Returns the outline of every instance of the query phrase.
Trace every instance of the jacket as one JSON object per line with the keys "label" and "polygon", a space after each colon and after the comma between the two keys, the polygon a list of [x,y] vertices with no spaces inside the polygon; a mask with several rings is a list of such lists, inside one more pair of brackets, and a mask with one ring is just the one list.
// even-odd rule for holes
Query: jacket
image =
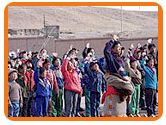
{"label": "jacket", "polygon": [[42,80],[39,76],[39,68],[36,68],[35,70],[34,77],[36,88],[36,96],[50,97],[48,98],[50,98],[52,94],[51,95],[52,91],[51,85],[48,79],[47,78],[43,79]]}
{"label": "jacket", "polygon": [[89,67],[87,73],[88,79],[87,80],[89,84],[90,90],[90,91],[99,92],[100,93],[105,91],[106,89],[106,82],[104,78],[104,74],[100,71],[99,72],[95,71],[92,71]]}
{"label": "jacket", "polygon": [[127,74],[128,76],[127,71],[124,70],[125,64],[123,59],[119,56],[111,51],[114,41],[112,39],[110,42],[106,43],[105,50],[104,48],[104,53],[106,60],[108,68],[108,69],[110,72],[111,73],[115,73],[121,75],[123,78],[123,76],[127,76]]}
{"label": "jacket", "polygon": [[158,85],[157,78],[156,69],[155,68],[151,68],[145,65],[145,61],[143,60],[140,61],[141,66],[143,69],[145,73],[145,88],[158,89]]}
{"label": "jacket", "polygon": [[61,70],[64,78],[64,89],[69,90],[75,92],[79,94],[82,93],[81,82],[78,72],[75,70],[72,71],[74,72],[70,72],[67,70],[67,66],[69,62],[69,61],[68,59],[64,59],[64,61],[63,61]]}

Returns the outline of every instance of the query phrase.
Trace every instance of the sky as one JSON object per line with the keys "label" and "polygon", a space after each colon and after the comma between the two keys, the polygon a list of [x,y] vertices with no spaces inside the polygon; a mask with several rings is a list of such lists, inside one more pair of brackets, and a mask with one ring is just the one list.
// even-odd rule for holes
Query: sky
{"label": "sky", "polygon": [[[134,10],[139,11],[139,10],[142,11],[158,11],[158,6],[122,6],[122,9],[127,10],[132,10],[130,11]],[[121,6],[106,6],[105,7],[109,8],[121,9]],[[104,6],[101,6],[103,7],[104,7]]]}

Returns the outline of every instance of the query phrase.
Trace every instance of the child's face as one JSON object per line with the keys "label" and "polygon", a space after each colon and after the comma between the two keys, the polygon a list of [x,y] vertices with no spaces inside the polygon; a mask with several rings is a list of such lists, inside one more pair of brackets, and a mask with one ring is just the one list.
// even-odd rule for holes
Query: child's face
{"label": "child's face", "polygon": [[47,71],[45,69],[44,71],[41,75],[42,78],[46,78],[47,76]]}
{"label": "child's face", "polygon": [[67,69],[70,71],[74,69],[74,66],[72,62],[70,60],[67,66]]}
{"label": "child's face", "polygon": [[49,70],[50,68],[50,63],[46,63],[44,66],[46,70]]}
{"label": "child's face", "polygon": [[16,63],[16,61],[15,60],[11,60],[11,65],[14,67]]}
{"label": "child's face", "polygon": [[122,45],[118,44],[112,49],[113,52],[120,55],[121,53],[121,46]]}
{"label": "child's face", "polygon": [[134,53],[134,57],[137,59],[140,59],[141,57],[141,52],[137,52],[139,53]]}
{"label": "child's face", "polygon": [[131,63],[131,68],[136,69],[138,65],[137,62],[138,61],[135,61]]}
{"label": "child's face", "polygon": [[150,67],[154,67],[154,59],[151,59],[148,63],[148,64]]}
{"label": "child's face", "polygon": [[94,57],[95,54],[95,50],[93,49],[92,48],[91,52]]}
{"label": "child's face", "polygon": [[151,53],[155,53],[156,52],[156,48],[154,47],[153,46],[150,50]]}
{"label": "child's face", "polygon": [[56,67],[60,66],[61,62],[60,63],[60,59],[58,59],[54,61],[54,63],[55,67]]}
{"label": "child's face", "polygon": [[99,71],[99,67],[98,64],[94,64],[92,67],[92,70],[97,71]]}
{"label": "child's face", "polygon": [[9,75],[11,76],[9,76],[12,81],[17,79],[18,77],[17,73],[15,72],[14,72]]}

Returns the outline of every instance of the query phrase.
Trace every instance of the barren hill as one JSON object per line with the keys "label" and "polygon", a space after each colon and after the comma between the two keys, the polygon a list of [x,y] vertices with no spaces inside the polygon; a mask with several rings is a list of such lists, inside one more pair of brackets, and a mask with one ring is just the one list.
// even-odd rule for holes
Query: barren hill
{"label": "barren hill", "polygon": [[[108,8],[100,7],[79,6],[79,7],[74,6],[67,7],[63,6],[63,7],[58,6],[36,7],[20,7],[12,6],[14,7],[9,7],[8,16],[9,20],[8,25],[10,29],[26,29],[33,28],[31,29],[39,28],[37,29],[43,28],[43,15],[45,15],[46,19],[46,23],[52,25],[60,25],[60,31],[63,32],[70,32],[73,34],[67,34],[72,36],[73,37],[79,38],[86,37],[106,37],[110,35],[112,33],[120,33],[121,36],[126,38],[133,37],[145,37],[158,36],[158,14],[157,12],[135,11],[129,11],[123,10],[123,19],[121,16],[121,10],[117,9]],[[122,33],[119,32],[121,32],[121,21],[122,23]],[[64,33],[61,37],[65,37]]]}

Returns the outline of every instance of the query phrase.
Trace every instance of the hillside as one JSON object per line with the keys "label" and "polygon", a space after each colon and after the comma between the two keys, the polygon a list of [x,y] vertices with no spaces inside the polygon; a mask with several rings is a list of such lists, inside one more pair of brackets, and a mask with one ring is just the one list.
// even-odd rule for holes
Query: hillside
{"label": "hillside", "polygon": [[34,29],[35,28],[39,28],[37,29],[43,28],[43,15],[45,15],[46,19],[46,23],[51,25],[60,25],[60,31],[63,32],[70,32],[73,34],[61,34],[61,38],[72,37],[72,38],[93,37],[107,37],[112,33],[120,33],[121,37],[127,38],[140,37],[145,37],[158,36],[158,16],[157,12],[133,11],[128,11],[124,10],[123,13],[122,30],[123,32],[121,34],[121,10],[117,9],[108,8],[100,7],[60,7],[51,6],[47,7],[9,7],[8,16],[9,19],[8,28],[13,29],[23,29],[30,28]]}

